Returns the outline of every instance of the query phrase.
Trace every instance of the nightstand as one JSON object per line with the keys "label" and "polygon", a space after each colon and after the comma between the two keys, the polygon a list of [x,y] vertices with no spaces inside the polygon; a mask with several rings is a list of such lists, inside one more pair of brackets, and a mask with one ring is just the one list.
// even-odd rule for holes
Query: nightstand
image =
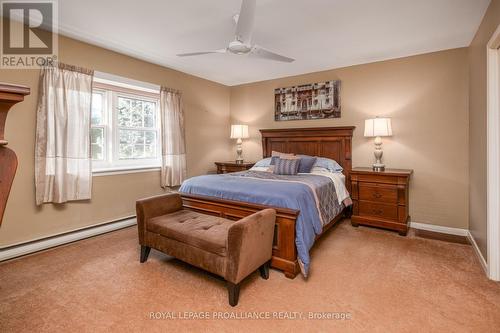
{"label": "nightstand", "polygon": [[360,224],[363,225],[380,227],[398,231],[400,235],[405,236],[408,230],[408,223],[410,219],[409,212],[409,181],[413,170],[393,169],[388,169],[378,172],[374,171],[370,168],[353,168],[351,172],[351,197],[353,201],[353,214],[351,218],[351,224],[356,227]]}
{"label": "nightstand", "polygon": [[215,163],[217,167],[217,173],[220,174],[249,170],[250,168],[254,166],[255,162],[249,162],[237,163],[234,161],[229,161],[227,162],[215,162]]}

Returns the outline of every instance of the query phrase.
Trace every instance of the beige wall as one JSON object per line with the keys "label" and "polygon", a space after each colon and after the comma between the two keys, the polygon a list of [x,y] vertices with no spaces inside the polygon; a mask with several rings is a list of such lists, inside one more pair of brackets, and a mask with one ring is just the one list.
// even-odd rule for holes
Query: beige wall
{"label": "beige wall", "polygon": [[469,96],[469,118],[470,146],[469,150],[470,160],[470,170],[469,177],[470,187],[469,218],[470,230],[485,259],[487,255],[487,232],[486,209],[487,196],[486,189],[487,182],[486,167],[487,163],[486,146],[487,141],[486,136],[487,127],[486,125],[487,103],[487,69],[486,46],[490,38],[500,23],[500,0],[492,0],[480,26],[469,48],[469,65],[470,75]]}
{"label": "beige wall", "polygon": [[[147,82],[164,85],[182,90],[185,102],[188,175],[193,176],[214,170],[212,161],[233,158],[234,147],[228,137],[229,123],[242,122],[250,125],[252,137],[244,142],[245,158],[254,160],[262,157],[259,128],[357,125],[353,142],[353,166],[371,165],[373,157],[373,140],[362,137],[364,119],[378,115],[393,117],[394,137],[384,139],[385,160],[388,167],[411,168],[415,170],[411,188],[411,213],[413,221],[460,228],[468,228],[468,161],[468,53],[466,48],[332,70],[232,87],[225,86],[67,38],[60,37],[60,59],[64,62]],[[93,200],[59,205],[35,206],[33,177],[34,159],[35,114],[39,71],[13,70],[0,70],[0,81],[23,84],[31,87],[32,93],[24,102],[14,107],[8,116],[6,137],[10,142],[9,146],[17,152],[20,163],[0,232],[0,247],[6,246],[113,220],[134,214],[134,203],[137,198],[160,193],[159,172],[149,172],[99,177],[94,178]],[[273,118],[273,88],[322,81],[331,79],[342,79],[342,118],[330,120],[275,122]]]}
{"label": "beige wall", "polygon": [[[135,214],[135,199],[161,193],[159,172],[150,172],[100,177],[95,177],[93,183],[93,200],[61,205],[47,204],[40,208],[35,207],[34,188],[34,142],[36,118],[36,102],[38,95],[38,70],[0,70],[0,81],[28,85],[31,89],[31,95],[23,102],[12,108],[7,120],[6,137],[9,141],[9,147],[16,151],[19,159],[19,166],[0,231],[0,247],[6,246],[117,219]],[[142,61],[67,38],[61,37],[59,41],[59,58],[64,62],[134,79],[179,89],[183,92],[186,118],[187,164],[189,176],[205,173],[214,169],[213,160],[228,159],[230,152],[230,142],[228,138],[230,89],[222,85]]]}
{"label": "beige wall", "polygon": [[[264,128],[356,125],[353,141],[353,166],[369,166],[373,161],[373,139],[363,137],[364,119],[376,116],[392,116],[394,137],[384,139],[384,156],[387,167],[415,169],[410,190],[410,210],[412,221],[468,229],[468,75],[467,48],[452,50],[381,62],[237,86],[231,88],[231,121],[250,124],[251,138],[244,142],[245,159],[256,160],[262,156],[259,129]],[[274,122],[274,88],[322,81],[335,79],[342,80],[341,95],[342,115],[341,119],[325,120]]]}

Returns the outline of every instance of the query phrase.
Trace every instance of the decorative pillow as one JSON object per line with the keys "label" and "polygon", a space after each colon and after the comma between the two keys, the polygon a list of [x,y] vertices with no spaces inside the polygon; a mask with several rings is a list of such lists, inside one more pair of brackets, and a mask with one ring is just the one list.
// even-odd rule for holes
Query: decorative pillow
{"label": "decorative pillow", "polygon": [[298,170],[300,162],[300,159],[286,159],[280,158],[276,160],[276,164],[274,166],[274,174],[285,175],[297,175]]}
{"label": "decorative pillow", "polygon": [[299,157],[294,155],[289,154],[285,154],[282,156],[278,156],[276,155],[271,157],[271,161],[270,164],[271,166],[275,165],[277,160],[281,158],[282,159],[299,159]]}
{"label": "decorative pillow", "polygon": [[297,155],[300,159],[299,167],[298,172],[301,173],[310,173],[312,168],[318,158],[306,155]]}
{"label": "decorative pillow", "polygon": [[313,168],[317,167],[326,169],[331,172],[342,172],[343,168],[335,161],[331,159],[321,157],[317,157],[316,161],[313,166]]}

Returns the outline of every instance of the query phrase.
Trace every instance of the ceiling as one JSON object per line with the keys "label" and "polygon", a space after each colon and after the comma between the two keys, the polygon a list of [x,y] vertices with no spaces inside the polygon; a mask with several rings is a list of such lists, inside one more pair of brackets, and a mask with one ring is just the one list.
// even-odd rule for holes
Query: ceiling
{"label": "ceiling", "polygon": [[231,86],[251,82],[425,53],[469,45],[491,0],[257,0],[257,6],[253,42],[273,51],[297,59],[292,63],[282,63],[228,54],[212,54],[198,57],[178,58],[176,53],[212,50],[225,48],[234,37],[235,24],[232,18],[240,9],[241,0],[105,0],[59,0],[59,32],[64,35],[151,62]]}

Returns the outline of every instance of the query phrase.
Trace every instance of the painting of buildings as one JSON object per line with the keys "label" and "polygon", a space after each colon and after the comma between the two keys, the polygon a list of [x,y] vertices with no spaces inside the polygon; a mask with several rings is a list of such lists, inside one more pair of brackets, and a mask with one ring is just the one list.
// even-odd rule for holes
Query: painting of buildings
{"label": "painting of buildings", "polygon": [[294,120],[324,119],[329,118],[340,118],[341,114],[340,99],[340,80],[317,83],[275,89],[275,121]]}

